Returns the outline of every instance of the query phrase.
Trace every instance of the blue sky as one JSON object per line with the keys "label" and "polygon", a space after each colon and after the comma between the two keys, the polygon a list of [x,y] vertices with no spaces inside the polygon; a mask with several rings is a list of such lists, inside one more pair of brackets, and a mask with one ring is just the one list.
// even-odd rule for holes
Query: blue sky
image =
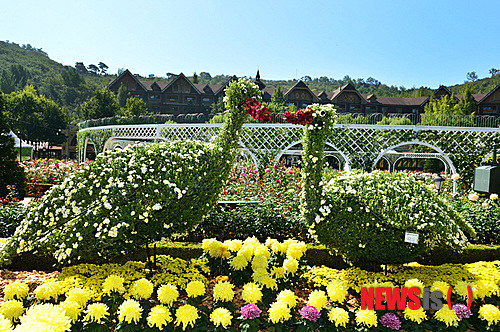
{"label": "blue sky", "polygon": [[467,72],[476,71],[480,77],[486,77],[490,68],[500,69],[500,1],[409,1],[405,0],[393,1],[277,1],[201,0],[123,1],[64,0],[32,1],[23,0],[9,1],[1,0],[0,39],[41,47],[55,60],[67,65],[82,61],[87,65],[101,61],[110,66],[110,72],[116,72],[118,68],[127,68],[142,75],[155,74],[162,77],[167,72],[191,74],[195,72],[207,71],[213,74],[235,74],[239,76],[254,76],[258,67],[263,78],[280,79],[327,76],[339,79],[347,75],[356,78],[373,77],[387,84],[408,87],[450,85],[464,82]]}

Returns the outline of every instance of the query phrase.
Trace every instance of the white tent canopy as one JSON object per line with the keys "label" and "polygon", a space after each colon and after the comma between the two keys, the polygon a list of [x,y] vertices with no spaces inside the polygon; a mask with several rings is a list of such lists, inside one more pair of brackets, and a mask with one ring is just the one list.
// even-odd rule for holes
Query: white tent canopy
{"label": "white tent canopy", "polygon": [[[10,131],[10,136],[14,137],[15,143],[15,147],[19,148],[20,139],[13,133],[15,132]],[[29,144],[25,141],[22,141],[22,147],[24,148],[28,147],[33,148],[33,146]]]}

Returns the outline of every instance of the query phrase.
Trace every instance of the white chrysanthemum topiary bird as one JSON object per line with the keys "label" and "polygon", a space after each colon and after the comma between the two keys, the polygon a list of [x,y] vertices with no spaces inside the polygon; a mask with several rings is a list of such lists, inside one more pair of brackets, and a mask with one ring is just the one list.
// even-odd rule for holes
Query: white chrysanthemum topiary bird
{"label": "white chrysanthemum topiary bird", "polygon": [[257,86],[248,80],[243,79],[229,83],[224,99],[227,112],[223,126],[214,140],[210,144],[190,140],[133,145],[125,149],[100,154],[94,163],[85,164],[81,170],[70,176],[61,184],[56,186],[31,208],[27,216],[1,252],[2,263],[7,264],[16,253],[30,252],[53,255],[60,263],[72,263],[101,257],[105,258],[131,252],[153,241],[189,231],[207,215],[215,204],[232,167],[241,129],[249,115],[262,122],[270,121],[269,112],[261,104],[261,93]]}
{"label": "white chrysanthemum topiary bird", "polygon": [[[304,188],[301,198],[301,213],[305,222],[310,226],[310,230],[317,240],[345,258],[349,262],[366,267],[375,267],[380,264],[397,264],[415,261],[436,249],[443,248],[460,250],[468,244],[464,231],[474,236],[474,230],[448,204],[438,197],[436,193],[407,173],[393,173],[378,171],[367,173],[356,171],[339,175],[326,183],[322,177],[323,167],[323,149],[328,136],[332,134],[332,126],[337,115],[331,105],[316,105],[292,113],[288,112],[284,114],[284,119],[291,123],[304,125],[303,144],[304,148],[303,159]],[[418,243],[405,242],[405,232],[419,233]]]}

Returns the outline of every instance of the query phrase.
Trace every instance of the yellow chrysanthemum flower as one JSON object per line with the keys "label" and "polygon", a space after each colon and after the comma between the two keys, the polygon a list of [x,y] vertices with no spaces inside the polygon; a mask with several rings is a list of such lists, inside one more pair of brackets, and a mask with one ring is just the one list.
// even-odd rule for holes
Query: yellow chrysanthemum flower
{"label": "yellow chrysanthemum flower", "polygon": [[82,308],[77,302],[66,299],[66,300],[59,304],[60,308],[62,308],[64,311],[67,317],[71,319],[73,323],[77,321],[82,311]]}
{"label": "yellow chrysanthemum flower", "polygon": [[330,301],[334,302],[338,302],[340,303],[345,301],[348,294],[348,286],[346,286],[344,282],[337,280],[332,280],[326,287],[328,295],[330,299]]}
{"label": "yellow chrysanthemum flower", "polygon": [[409,288],[415,287],[420,289],[420,295],[424,294],[423,293],[424,286],[423,282],[417,279],[410,279],[405,282],[404,287]]}
{"label": "yellow chrysanthemum flower", "polygon": [[213,295],[214,299],[216,302],[221,301],[228,301],[228,302],[233,300],[235,293],[233,289],[235,285],[233,285],[229,282],[223,281],[225,282],[219,282],[214,286],[213,291]]}
{"label": "yellow chrysanthemum flower", "polygon": [[241,248],[243,246],[243,242],[240,240],[230,240],[232,241],[228,241],[228,243],[224,242],[224,245],[226,245],[229,251],[234,252],[238,252]]}
{"label": "yellow chrysanthemum flower", "polygon": [[490,280],[480,279],[482,280],[477,281],[474,286],[473,295],[474,298],[484,299],[486,297],[490,297],[494,295],[500,295],[500,291],[499,288],[496,283]]}
{"label": "yellow chrysanthemum flower", "polygon": [[124,321],[130,324],[133,320],[134,323],[138,323],[142,315],[142,313],[143,309],[141,308],[140,303],[135,300],[131,299],[128,299],[121,304],[118,311],[119,321],[122,322]]}
{"label": "yellow chrysanthemum flower", "polygon": [[4,317],[0,315],[0,332],[12,332],[13,330],[12,324],[9,320]]}
{"label": "yellow chrysanthemum flower", "polygon": [[241,295],[243,300],[247,302],[247,303],[251,303],[254,304],[260,301],[261,301],[263,294],[260,287],[257,284],[253,283],[248,283],[244,285]]}
{"label": "yellow chrysanthemum flower", "polygon": [[285,268],[286,274],[291,273],[292,275],[296,273],[298,269],[299,265],[298,261],[296,259],[292,258],[288,258],[284,260],[283,266],[284,270]]}
{"label": "yellow chrysanthemum flower", "polygon": [[467,282],[460,280],[461,281],[457,281],[454,288],[454,292],[458,294],[462,299],[468,299],[469,294],[468,291],[468,286],[471,287],[472,293],[474,297],[474,289],[472,289],[474,286],[474,284],[469,282]]}
{"label": "yellow chrysanthemum flower", "polygon": [[254,271],[252,275],[253,280],[257,282],[259,282],[262,278],[270,276],[267,270],[266,269],[258,268],[254,270],[252,271]]}
{"label": "yellow chrysanthemum flower", "polygon": [[91,298],[92,294],[90,290],[86,289],[78,288],[74,288],[67,292],[66,296],[66,300],[73,301],[77,302],[81,307],[85,307],[88,302]]}
{"label": "yellow chrysanthemum flower", "polygon": [[274,254],[279,255],[277,254],[282,254],[286,252],[286,246],[283,244],[278,242],[271,244],[271,250],[272,250]]}
{"label": "yellow chrysanthemum flower", "polygon": [[438,291],[442,293],[444,299],[447,299],[447,295],[448,291],[450,285],[448,283],[441,281],[435,281],[432,285],[430,290],[431,292]]}
{"label": "yellow chrysanthemum flower", "polygon": [[105,318],[109,315],[108,309],[109,309],[107,305],[103,303],[93,303],[89,305],[88,305],[86,310],[85,312],[86,314],[85,321],[89,321],[94,322],[101,323],[101,320]]}
{"label": "yellow chrysanthemum flower", "polygon": [[335,322],[335,326],[338,327],[340,326],[345,327],[349,322],[349,315],[347,311],[341,308],[332,308],[328,313],[328,318],[331,322]]}
{"label": "yellow chrysanthemum flower", "polygon": [[297,303],[297,297],[293,291],[289,290],[282,290],[277,296],[276,301],[279,302],[285,303],[289,308],[294,308]]}
{"label": "yellow chrysanthemum flower", "polygon": [[286,252],[287,257],[297,259],[295,260],[300,260],[303,255],[307,249],[306,243],[302,242],[294,242],[289,245]]}
{"label": "yellow chrysanthemum flower", "polygon": [[420,308],[416,310],[412,310],[408,307],[406,307],[404,311],[404,315],[405,319],[407,319],[417,323],[417,324],[421,324],[423,321],[427,319],[427,316],[423,308]]}
{"label": "yellow chrysanthemum flower", "polygon": [[277,301],[271,304],[268,312],[270,321],[274,324],[280,323],[286,321],[291,318],[290,309],[288,305],[286,303]]}
{"label": "yellow chrysanthemum flower", "polygon": [[195,323],[198,318],[199,318],[198,311],[194,306],[186,304],[180,307],[176,310],[176,326],[182,325],[184,331],[189,324],[193,328]]}
{"label": "yellow chrysanthemum flower", "polygon": [[491,304],[483,304],[478,311],[480,319],[485,320],[488,322],[488,326],[495,325],[500,321],[500,309],[495,306]]}
{"label": "yellow chrysanthemum flower", "polygon": [[26,283],[18,281],[14,281],[16,282],[12,282],[5,286],[4,291],[4,298],[6,301],[15,299],[22,300],[27,297],[27,296],[29,292],[29,287]]}
{"label": "yellow chrysanthemum flower", "polygon": [[161,330],[163,329],[163,326],[165,326],[170,322],[173,320],[171,316],[170,312],[167,307],[160,305],[156,305],[158,306],[153,307],[150,312],[147,318],[148,325],[151,327],[156,327]]}
{"label": "yellow chrysanthemum flower", "polygon": [[188,297],[196,297],[201,296],[205,294],[205,284],[200,281],[196,280],[188,283],[186,287],[186,290]]}
{"label": "yellow chrysanthemum flower", "polygon": [[210,318],[210,319],[215,326],[216,327],[222,326],[224,329],[228,329],[226,328],[231,325],[231,319],[233,318],[232,315],[228,309],[224,308],[217,308],[211,313]]}
{"label": "yellow chrysanthemum flower", "polygon": [[326,305],[328,301],[328,300],[327,296],[325,292],[321,290],[315,290],[310,293],[307,304],[314,307],[319,311],[321,311]]}
{"label": "yellow chrysanthemum flower", "polygon": [[150,298],[152,294],[154,289],[154,285],[148,280],[144,278],[135,281],[132,286],[130,291],[131,295],[138,299],[148,299]]}
{"label": "yellow chrysanthemum flower", "polygon": [[242,270],[248,266],[248,260],[244,257],[246,256],[240,255],[242,256],[236,256],[232,259],[230,264],[233,269],[238,271],[241,270]]}
{"label": "yellow chrysanthemum flower", "polygon": [[257,268],[267,269],[268,265],[268,259],[263,255],[257,254],[259,255],[255,255],[252,260],[252,269],[259,269]]}
{"label": "yellow chrysanthemum flower", "polygon": [[434,313],[434,317],[438,320],[445,323],[448,327],[452,326],[460,321],[460,320],[453,309],[449,310],[448,306],[444,305],[442,308]]}
{"label": "yellow chrysanthemum flower", "polygon": [[276,279],[278,279],[285,278],[286,274],[284,273],[286,272],[284,268],[282,267],[273,267],[271,273]]}
{"label": "yellow chrysanthemum flower", "polygon": [[116,292],[120,294],[123,294],[126,290],[124,286],[124,278],[119,276],[113,275],[109,275],[105,280],[102,285],[103,293],[108,294],[112,292]]}
{"label": "yellow chrysanthemum flower", "polygon": [[247,261],[251,261],[254,251],[255,248],[251,246],[247,245],[243,245],[243,247],[237,252],[237,256],[244,256]]}
{"label": "yellow chrysanthemum flower", "polygon": [[24,310],[23,303],[19,301],[15,300],[9,300],[7,301],[6,301],[0,305],[0,313],[4,315],[3,316],[11,321],[17,321],[19,317],[23,314]]}
{"label": "yellow chrysanthemum flower", "polygon": [[376,312],[373,310],[358,310],[356,313],[356,323],[359,325],[364,325],[367,327],[376,327],[378,324]]}
{"label": "yellow chrysanthemum flower", "polygon": [[35,305],[29,308],[24,315],[20,317],[21,324],[16,327],[16,332],[21,331],[31,332],[38,331],[65,332],[69,330],[71,326],[71,319],[65,315],[64,310],[52,304],[42,304],[38,305]]}
{"label": "yellow chrysanthemum flower", "polygon": [[34,292],[35,292],[36,298],[43,301],[56,300],[57,300],[59,296],[63,293],[61,284],[58,281],[50,280],[44,283],[36,288]]}
{"label": "yellow chrysanthemum flower", "polygon": [[177,300],[179,293],[176,286],[171,284],[166,284],[168,285],[163,285],[159,288],[157,293],[158,295],[158,300],[163,304],[165,304],[169,306],[172,305],[175,300]]}
{"label": "yellow chrysanthemum flower", "polygon": [[260,244],[259,245],[255,247],[254,254],[256,256],[263,256],[267,259],[265,260],[269,260],[270,256],[270,253],[268,247],[264,245]]}
{"label": "yellow chrysanthemum flower", "polygon": [[276,279],[273,278],[268,275],[266,276],[264,276],[258,279],[257,282],[261,284],[268,289],[275,290],[279,289],[278,288],[277,282]]}

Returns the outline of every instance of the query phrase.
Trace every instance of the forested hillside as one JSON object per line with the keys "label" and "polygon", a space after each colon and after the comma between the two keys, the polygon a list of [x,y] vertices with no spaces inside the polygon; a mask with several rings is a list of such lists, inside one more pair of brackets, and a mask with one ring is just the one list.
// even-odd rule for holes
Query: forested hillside
{"label": "forested hillside", "polygon": [[65,66],[49,58],[48,54],[41,49],[33,47],[29,44],[25,45],[21,45],[0,41],[0,90],[7,94],[12,92],[21,90],[27,85],[33,85],[38,92],[57,102],[66,109],[70,119],[77,120],[79,105],[92,96],[93,92],[97,89],[105,86],[112,79],[107,75],[89,72],[84,66],[85,71],[79,73],[75,67]]}
{"label": "forested hillside", "polygon": [[[74,66],[65,66],[49,58],[48,54],[40,48],[33,47],[29,44],[23,45],[0,41],[0,91],[7,94],[21,90],[27,85],[33,85],[39,93],[55,101],[64,108],[71,122],[75,122],[82,119],[81,109],[83,103],[91,97],[95,91],[104,87],[116,77],[116,73],[107,73],[108,67],[102,61],[95,64],[84,64],[78,61]],[[339,87],[350,82],[354,84],[360,93],[373,94],[380,96],[411,97],[430,96],[434,90],[428,87],[410,88],[391,86],[385,84],[372,77],[355,79],[347,76],[341,79],[330,78],[325,76],[315,78],[305,76],[301,78],[313,91],[333,91]],[[474,71],[467,74],[468,84],[472,86],[472,93],[487,93],[500,83],[500,71],[493,68],[490,71],[491,77],[479,79]],[[218,84],[225,84],[233,75],[218,75],[213,77],[210,73],[203,71],[188,77],[195,83]],[[267,87],[276,89],[279,85],[282,91],[286,91],[299,80],[266,80],[263,72],[263,81]],[[156,76],[152,74],[147,77],[138,77],[142,79],[166,81],[172,79],[176,73],[166,73],[165,76]],[[465,84],[458,84],[450,87],[451,92],[460,93]],[[128,68],[133,72],[133,68]]]}

